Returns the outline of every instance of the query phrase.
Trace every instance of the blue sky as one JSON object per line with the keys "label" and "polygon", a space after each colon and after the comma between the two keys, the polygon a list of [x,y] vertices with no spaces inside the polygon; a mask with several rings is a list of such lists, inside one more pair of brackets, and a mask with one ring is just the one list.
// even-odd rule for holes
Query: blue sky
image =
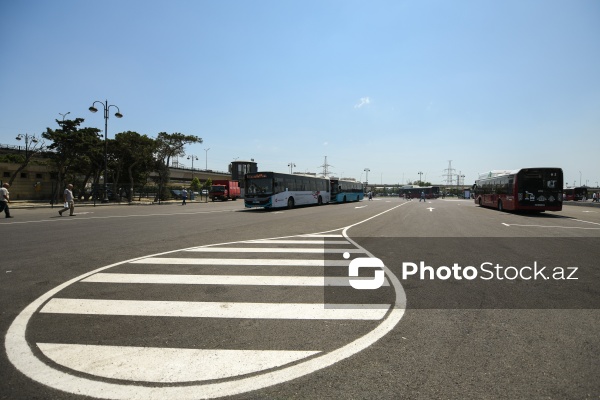
{"label": "blue sky", "polygon": [[261,170],[288,171],[290,161],[296,165],[295,171],[318,172],[326,155],[333,174],[365,179],[363,170],[368,167],[370,183],[397,183],[420,178],[443,183],[448,162],[471,183],[481,171],[538,166],[562,166],[566,182],[595,186],[600,179],[600,4],[597,0],[431,1],[269,1],[55,1],[7,0],[0,3],[0,144],[16,144],[17,133],[40,134],[47,127],[55,128],[61,112],[85,119],[84,126],[104,128],[102,113],[91,114],[87,109],[95,99],[119,106],[123,119],[109,118],[108,135],[130,130],[154,137],[161,131],[199,135],[205,142],[188,147],[188,153],[199,157],[193,166],[224,171],[233,159],[256,159]]}

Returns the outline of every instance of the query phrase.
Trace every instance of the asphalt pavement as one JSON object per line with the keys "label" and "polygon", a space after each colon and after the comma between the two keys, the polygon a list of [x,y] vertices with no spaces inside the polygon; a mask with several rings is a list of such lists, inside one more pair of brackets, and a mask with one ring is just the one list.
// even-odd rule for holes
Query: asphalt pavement
{"label": "asphalt pavement", "polygon": [[[0,398],[82,399],[87,398],[254,398],[258,399],[401,398],[597,398],[600,391],[597,374],[600,369],[599,309],[600,209],[566,205],[561,213],[516,214],[478,207],[468,200],[432,200],[425,203],[384,197],[372,201],[272,211],[245,210],[241,201],[111,207],[76,207],[76,217],[61,217],[49,207],[13,207],[15,218],[0,221],[3,245],[0,291],[4,351],[0,356]],[[385,264],[385,285],[369,291],[353,289],[348,276],[349,262],[377,258]],[[359,275],[368,281],[374,274],[366,266]]]}

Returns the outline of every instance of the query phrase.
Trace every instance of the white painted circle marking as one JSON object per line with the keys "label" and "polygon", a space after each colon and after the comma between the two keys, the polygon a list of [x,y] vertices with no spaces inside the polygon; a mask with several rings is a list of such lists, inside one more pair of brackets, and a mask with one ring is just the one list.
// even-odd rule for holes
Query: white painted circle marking
{"label": "white painted circle marking", "polygon": [[[114,399],[154,399],[175,398],[184,400],[213,398],[244,393],[292,380],[332,365],[369,347],[393,329],[403,317],[406,303],[406,295],[398,278],[386,267],[384,268],[388,278],[394,288],[395,300],[387,314],[375,328],[366,334],[339,348],[310,358],[311,354],[305,355],[308,359],[292,365],[257,375],[230,381],[180,386],[152,387],[128,383],[122,384],[96,380],[69,374],[47,365],[33,353],[26,338],[27,325],[32,317],[46,302],[63,289],[90,276],[119,265],[151,257],[182,251],[176,250],[149,256],[141,257],[109,265],[92,271],[70,280],[45,293],[26,307],[15,319],[7,331],[5,345],[8,358],[15,367],[28,377],[50,387],[67,392],[94,397]],[[399,207],[397,206],[343,229],[343,236],[350,242],[359,248],[362,248],[346,235],[348,229]],[[41,350],[50,352],[56,350],[51,346],[40,345]],[[373,255],[364,250],[371,257]],[[314,235],[301,235],[305,237]]]}

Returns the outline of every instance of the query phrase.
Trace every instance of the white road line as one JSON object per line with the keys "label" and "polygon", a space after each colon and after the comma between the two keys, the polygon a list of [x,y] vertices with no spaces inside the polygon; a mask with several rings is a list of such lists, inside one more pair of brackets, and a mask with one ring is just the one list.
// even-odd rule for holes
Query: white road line
{"label": "white road line", "polygon": [[[258,276],[236,275],[179,275],[157,274],[136,274],[114,273],[99,273],[82,280],[82,282],[91,283],[112,283],[135,284],[178,284],[201,285],[238,285],[261,286],[308,286],[312,287],[335,286],[350,286],[349,277],[298,276]],[[386,280],[383,286],[389,286],[389,282]]]}
{"label": "white road line", "polygon": [[595,230],[600,230],[600,228],[596,228],[578,227],[555,226],[540,225],[536,225],[516,224],[511,224],[501,223],[504,225],[508,227],[515,226],[524,227],[528,227],[549,228],[570,229]]}
{"label": "white road line", "polygon": [[[233,212],[237,210],[216,210],[212,211],[185,212],[181,213],[165,213],[121,215],[101,216],[79,217],[78,216],[72,217],[60,217],[57,215],[45,220],[27,221],[13,221],[6,223],[0,223],[0,225],[24,224],[53,222],[74,221],[102,219],[123,218],[146,217],[166,216],[181,215],[190,215],[207,214],[229,212]],[[59,210],[57,209],[53,211]]]}
{"label": "white road line", "polygon": [[188,252],[208,252],[213,253],[217,252],[234,253],[316,253],[321,254],[328,253],[365,253],[362,250],[353,248],[351,249],[334,249],[312,248],[252,248],[216,247],[198,247],[184,250]]}
{"label": "white road line", "polygon": [[582,220],[578,219],[574,219],[574,221],[576,221],[586,223],[598,225],[600,225],[600,223],[589,221]]}
{"label": "white road line", "polygon": [[172,301],[111,300],[53,298],[41,309],[40,313],[100,315],[141,316],[172,317],[268,319],[311,320],[379,320],[384,317],[391,304],[347,304],[299,303],[249,303],[227,302],[196,302]]}
{"label": "white road line", "polygon": [[239,266],[314,266],[318,267],[331,266],[348,266],[350,261],[344,260],[337,261],[320,259],[312,260],[276,259],[235,259],[213,258],[182,258],[150,257],[132,261],[131,263],[138,264],[150,264],[185,265],[211,265],[216,266],[220,265]]}
{"label": "white road line", "polygon": [[[309,234],[305,235],[300,235],[297,237],[303,237],[316,238],[320,237],[321,238],[340,238],[344,237],[340,234]],[[335,229],[338,230],[340,229]]]}
{"label": "white road line", "polygon": [[[40,350],[48,357],[59,364],[76,371],[112,379],[149,382],[177,383],[227,378],[256,372],[281,366],[320,353],[318,351],[260,350],[230,350],[208,349],[162,348],[87,345],[77,344],[36,343]],[[141,364],[146,368],[140,368]]]}
{"label": "white road line", "polygon": [[270,240],[265,239],[261,240],[255,240],[239,242],[237,243],[247,243],[270,244],[321,244],[321,245],[325,244],[329,245],[334,244],[338,245],[341,244],[348,244],[348,241],[341,241],[327,240],[329,241],[321,240]]}

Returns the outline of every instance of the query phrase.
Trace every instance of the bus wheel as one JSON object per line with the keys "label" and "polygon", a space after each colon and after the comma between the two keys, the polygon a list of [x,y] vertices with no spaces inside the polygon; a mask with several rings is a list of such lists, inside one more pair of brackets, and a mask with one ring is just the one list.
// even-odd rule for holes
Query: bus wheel
{"label": "bus wheel", "polygon": [[498,202],[498,209],[499,211],[503,211],[503,207],[502,202],[500,199]]}
{"label": "bus wheel", "polygon": [[322,198],[320,195],[318,198],[318,204],[319,206],[323,204]]}
{"label": "bus wheel", "polygon": [[294,208],[294,200],[291,196],[289,199],[288,197],[288,204],[287,208],[290,209]]}

